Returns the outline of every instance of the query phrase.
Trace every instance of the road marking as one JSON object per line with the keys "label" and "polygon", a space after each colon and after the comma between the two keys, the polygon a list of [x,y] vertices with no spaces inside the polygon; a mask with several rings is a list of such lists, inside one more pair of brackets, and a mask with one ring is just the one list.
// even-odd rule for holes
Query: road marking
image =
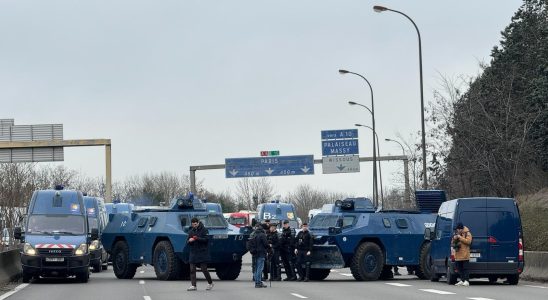
{"label": "road marking", "polygon": [[548,287],[542,286],[528,285],[526,285],[524,286],[536,288],[547,289]]}
{"label": "road marking", "polygon": [[29,285],[30,284],[26,283],[24,284],[18,285],[14,290],[6,293],[0,296],[0,300],[2,300],[6,299],[12,295],[23,289]]}
{"label": "road marking", "polygon": [[146,272],[143,270],[141,270],[140,273],[141,274],[142,274]]}
{"label": "road marking", "polygon": [[139,283],[140,284],[142,285],[146,283],[145,282],[144,280],[140,280]]}
{"label": "road marking", "polygon": [[332,270],[334,269],[330,270],[330,272],[334,272],[338,273],[340,271],[336,270]]}
{"label": "road marking", "polygon": [[411,285],[399,283],[386,283],[384,284],[400,287],[407,287],[411,286]]}
{"label": "road marking", "polygon": [[143,296],[144,300],[151,300],[153,299],[149,296]]}
{"label": "road marking", "polygon": [[300,295],[301,294],[291,293],[291,295],[295,296],[295,297],[303,299],[307,299],[308,297]]}
{"label": "road marking", "polygon": [[443,295],[451,295],[455,294],[455,293],[444,291],[432,289],[419,289],[422,291],[432,293]]}
{"label": "road marking", "polygon": [[348,273],[340,273],[340,275],[347,276],[349,277],[354,276],[352,274]]}
{"label": "road marking", "polygon": [[467,299],[474,300],[495,300],[493,299],[487,298],[477,297],[467,297]]}

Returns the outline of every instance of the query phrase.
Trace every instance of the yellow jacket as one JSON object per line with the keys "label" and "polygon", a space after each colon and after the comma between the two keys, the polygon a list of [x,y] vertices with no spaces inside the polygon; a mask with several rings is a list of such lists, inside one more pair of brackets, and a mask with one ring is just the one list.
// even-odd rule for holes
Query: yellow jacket
{"label": "yellow jacket", "polygon": [[456,262],[457,261],[462,261],[469,260],[470,258],[470,248],[472,241],[472,235],[469,230],[465,225],[463,231],[458,237],[459,242],[460,240],[460,246],[459,250],[454,253]]}

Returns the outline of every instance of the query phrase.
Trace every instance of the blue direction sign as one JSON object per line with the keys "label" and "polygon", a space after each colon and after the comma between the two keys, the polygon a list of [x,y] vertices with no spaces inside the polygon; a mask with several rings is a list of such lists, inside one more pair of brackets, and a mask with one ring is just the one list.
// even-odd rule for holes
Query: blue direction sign
{"label": "blue direction sign", "polygon": [[301,155],[299,156],[287,156],[265,157],[237,158],[229,158],[225,159],[225,174],[226,178],[254,177],[275,176],[302,175],[310,175],[314,174],[314,160],[313,155]]}
{"label": "blue direction sign", "polygon": [[322,140],[333,139],[357,139],[358,137],[358,130],[356,129],[347,129],[345,130],[327,130],[321,131]]}
{"label": "blue direction sign", "polygon": [[359,154],[358,139],[350,139],[348,140],[326,140],[322,141],[322,152],[323,156],[344,155],[350,155]]}

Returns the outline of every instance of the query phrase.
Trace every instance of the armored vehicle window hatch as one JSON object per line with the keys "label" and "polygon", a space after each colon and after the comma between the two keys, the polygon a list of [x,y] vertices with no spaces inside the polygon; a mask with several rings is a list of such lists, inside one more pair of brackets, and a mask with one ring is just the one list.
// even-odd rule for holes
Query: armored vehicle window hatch
{"label": "armored vehicle window hatch", "polygon": [[142,217],[139,219],[138,226],[139,227],[143,227],[147,224],[148,220],[148,217]]}
{"label": "armored vehicle window hatch", "polygon": [[312,220],[310,224],[311,229],[312,228],[321,228],[338,227],[339,216],[337,215],[331,215],[317,214]]}
{"label": "armored vehicle window hatch", "polygon": [[353,226],[356,219],[356,217],[354,216],[344,216],[342,220],[342,227],[344,228]]}
{"label": "armored vehicle window hatch", "polygon": [[155,225],[158,218],[154,216],[150,218],[149,227],[153,227]]}
{"label": "armored vehicle window hatch", "polygon": [[389,219],[387,218],[383,218],[383,223],[384,227],[389,228],[391,228],[391,223]]}
{"label": "armored vehicle window hatch", "polygon": [[404,229],[408,228],[408,224],[406,219],[405,219],[400,218],[396,219],[396,224],[398,228]]}

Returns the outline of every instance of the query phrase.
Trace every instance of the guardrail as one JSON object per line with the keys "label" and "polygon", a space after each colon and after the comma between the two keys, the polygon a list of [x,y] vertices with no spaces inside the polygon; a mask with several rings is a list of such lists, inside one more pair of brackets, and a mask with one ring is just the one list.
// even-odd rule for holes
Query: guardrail
{"label": "guardrail", "polygon": [[524,271],[521,275],[522,279],[538,281],[548,282],[548,252],[525,251],[525,266]]}
{"label": "guardrail", "polygon": [[20,256],[19,249],[15,249],[3,252],[0,252],[0,285],[11,281],[19,277],[22,271],[20,260]]}

